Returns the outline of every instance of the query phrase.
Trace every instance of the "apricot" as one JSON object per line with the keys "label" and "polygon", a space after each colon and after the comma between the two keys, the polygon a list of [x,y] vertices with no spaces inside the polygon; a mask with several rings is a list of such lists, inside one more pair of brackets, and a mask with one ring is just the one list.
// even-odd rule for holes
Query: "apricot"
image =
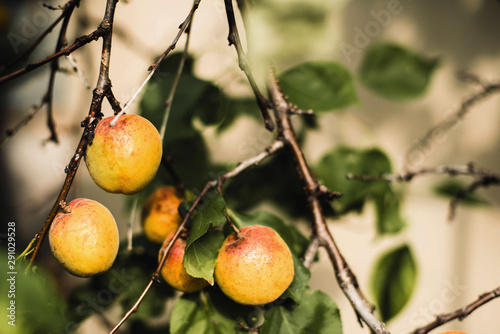
{"label": "apricot", "polygon": [[162,144],[160,136],[154,125],[143,117],[136,115],[126,115],[121,116],[113,127],[109,125],[115,116],[105,118],[97,125],[92,143],[88,146],[85,159],[89,172],[96,184],[106,191],[113,193],[134,194],[146,187],[156,174],[162,157]]}
{"label": "apricot", "polygon": [[240,304],[255,305],[270,303],[282,295],[291,283],[294,276],[294,268],[292,255],[287,245],[275,230],[266,226],[255,225],[244,227],[240,230],[240,236],[233,234],[226,238],[218,254],[215,270],[215,280],[226,295]]}
{"label": "apricot", "polygon": [[[183,266],[183,262],[186,245],[186,240],[180,236],[174,243],[161,270],[162,276],[167,283],[176,289],[185,292],[191,293],[200,290],[209,284],[207,281],[201,278],[196,278],[188,274]],[[167,242],[171,240],[175,232],[171,232],[167,237]]]}
{"label": "apricot", "polygon": [[162,243],[170,232],[175,231],[183,220],[178,211],[178,208],[184,199],[178,196],[175,187],[171,186],[165,186],[158,189],[149,196],[144,205],[142,213],[142,223],[144,232],[147,238],[153,242]]}
{"label": "apricot", "polygon": [[439,333],[440,334],[467,334],[465,333],[460,331],[454,330],[450,330],[452,331],[448,331]]}
{"label": "apricot", "polygon": [[60,263],[71,273],[77,276],[84,277],[89,277],[107,271],[112,265],[116,257],[119,246],[119,238],[117,225],[111,213],[106,207],[99,203],[89,199],[79,198],[70,202],[63,212],[57,214],[49,230],[49,242],[53,254]]}

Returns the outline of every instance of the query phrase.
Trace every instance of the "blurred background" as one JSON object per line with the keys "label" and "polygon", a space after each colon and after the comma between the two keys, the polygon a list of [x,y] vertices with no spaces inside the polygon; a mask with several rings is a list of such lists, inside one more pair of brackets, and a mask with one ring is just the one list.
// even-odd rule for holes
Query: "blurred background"
{"label": "blurred background", "polygon": [[[487,81],[500,81],[500,45],[498,41],[500,2],[491,0],[428,1],[394,0],[383,1],[269,0],[255,2],[255,9],[247,22],[251,57],[258,79],[262,83],[270,62],[280,72],[304,61],[332,59],[349,69],[354,76],[359,103],[335,113],[322,113],[318,119],[318,128],[309,131],[303,148],[309,161],[316,164],[326,151],[340,144],[365,148],[380,147],[390,156],[395,171],[402,171],[407,151],[432,127],[457,110],[462,101],[478,90],[479,86],[457,79],[457,71],[469,70]],[[369,283],[373,263],[385,251],[406,241],[411,245],[418,265],[418,281],[413,297],[398,316],[388,324],[392,333],[406,333],[433,320],[435,314],[453,311],[499,285],[500,188],[482,189],[476,193],[490,204],[472,207],[459,205],[454,221],[448,221],[449,200],[436,195],[432,189],[447,176],[423,176],[397,188],[405,194],[401,213],[409,227],[395,237],[377,238],[373,222],[375,218],[373,205],[367,205],[362,214],[352,214],[328,222],[335,239],[367,295],[372,300]],[[2,146],[0,153],[1,215],[2,225],[15,220],[17,228],[16,251],[21,252],[42,226],[63,183],[64,169],[74,152],[81,133],[80,123],[88,113],[92,92],[78,75],[57,74],[54,96],[54,112],[60,144],[46,142],[49,136],[43,107],[32,120]],[[115,96],[123,105],[135,92],[148,74],[147,68],[170,44],[191,6],[191,1],[128,0],[119,2],[116,11],[110,76]],[[472,108],[468,116],[451,131],[435,140],[411,162],[412,169],[440,165],[463,165],[473,161],[476,166],[500,173],[500,96],[495,94]],[[440,61],[424,96],[403,102],[382,98],[359,84],[358,72],[363,53],[369,45],[382,41],[394,42]],[[194,60],[194,72],[201,79],[213,82],[230,96],[252,96],[238,65],[234,48],[228,47],[226,18],[222,1],[202,0],[193,23],[190,50]],[[60,13],[43,7],[41,1],[5,1],[0,1],[1,56],[2,66],[8,64],[38,37]],[[220,136],[211,126],[200,126],[209,148],[212,161],[223,164],[234,163],[248,158],[272,141],[273,136],[265,131],[259,118],[242,116]],[[2,132],[13,127],[40,102],[47,88],[49,67],[45,66],[0,87],[2,113],[0,117]],[[326,291],[340,307],[345,333],[367,333],[358,324],[354,312],[338,287],[325,252],[312,267],[311,288]],[[106,205],[116,218],[122,238],[126,235],[129,216],[125,196],[106,193],[93,183],[85,166],[81,165],[69,196],[91,198]],[[499,299],[472,313],[465,321],[446,324],[434,333],[454,328],[470,334],[500,332]],[[73,15],[68,32],[69,42],[95,29],[101,20],[105,1],[83,0]],[[99,40],[72,53],[90,87],[94,87],[97,78],[101,47]],[[83,280],[69,275],[57,264],[45,242],[39,261],[56,275],[59,289],[66,294]],[[58,28],[28,58],[31,63],[53,53]],[[89,318],[77,333],[107,332],[96,316]],[[290,214],[270,205],[263,206],[292,221]],[[128,112],[139,113],[139,103],[133,103]],[[103,113],[111,115],[112,109],[104,102]],[[50,6],[64,5],[64,1],[47,1]],[[61,57],[61,67],[70,68],[68,61]],[[115,312],[110,318],[114,324],[121,314]],[[140,223],[136,216],[134,229],[140,232]],[[305,219],[300,228],[308,232]],[[177,46],[182,49],[184,35]],[[238,16],[241,32],[244,27]]]}

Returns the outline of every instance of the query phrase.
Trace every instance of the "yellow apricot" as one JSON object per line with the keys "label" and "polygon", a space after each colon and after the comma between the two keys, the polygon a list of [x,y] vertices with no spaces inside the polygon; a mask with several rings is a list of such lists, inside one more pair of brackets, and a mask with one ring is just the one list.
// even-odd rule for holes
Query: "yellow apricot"
{"label": "yellow apricot", "polygon": [[226,295],[238,303],[250,305],[256,305],[269,303],[281,296],[291,283],[294,276],[294,268],[292,255],[287,245],[275,230],[268,227],[255,225],[244,227],[240,230],[241,235],[232,234],[226,238],[219,252],[215,269],[215,280]]}
{"label": "yellow apricot", "polygon": [[[183,266],[183,262],[186,245],[186,240],[180,237],[174,242],[174,243],[161,270],[162,277],[164,278],[167,283],[176,289],[181,291],[191,293],[200,290],[209,284],[207,281],[201,278],[196,278],[188,274]],[[175,232],[171,232],[167,237],[168,241],[172,238]]]}
{"label": "yellow apricot", "polygon": [[171,232],[176,230],[182,221],[182,218],[177,209],[184,199],[178,196],[177,193],[176,188],[171,186],[166,186],[158,189],[149,196],[144,205],[142,213],[142,221],[144,233],[148,239],[154,242],[161,243],[165,240],[166,236]]}
{"label": "yellow apricot", "polygon": [[71,273],[77,276],[86,277],[101,273],[109,269],[112,265],[116,257],[119,246],[119,238],[117,225],[112,215],[106,207],[99,203],[90,199],[78,198],[69,203],[65,211],[57,214],[49,230],[49,242],[53,254],[60,263]]}
{"label": "yellow apricot", "polygon": [[112,193],[134,194],[142,190],[156,175],[162,156],[162,144],[160,136],[153,124],[143,117],[136,115],[126,115],[120,117],[115,126],[109,126],[115,116],[108,117],[99,122],[95,130],[95,134],[91,144],[87,149],[85,160],[90,174],[94,181],[103,189]]}

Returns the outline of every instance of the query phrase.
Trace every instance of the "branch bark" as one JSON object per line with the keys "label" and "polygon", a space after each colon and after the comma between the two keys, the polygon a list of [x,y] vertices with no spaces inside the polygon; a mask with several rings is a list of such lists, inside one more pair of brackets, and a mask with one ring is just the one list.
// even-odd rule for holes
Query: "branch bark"
{"label": "branch bark", "polygon": [[32,71],[64,55],[68,55],[83,46],[104,36],[108,36],[111,26],[106,24],[103,20],[98,28],[89,34],[80,37],[75,40],[73,44],[37,62],[28,64],[23,68],[6,75],[0,77],[0,85],[8,81],[12,80]]}
{"label": "branch bark", "polygon": [[275,126],[268,110],[270,106],[269,102],[266,97],[263,96],[258,87],[253,76],[247,57],[243,49],[236,23],[232,1],[233,0],[224,0],[229,29],[228,40],[230,45],[234,45],[237,52],[239,65],[240,69],[244,72],[256,98],[256,101],[262,114],[265,124],[266,129],[273,131]]}
{"label": "branch bark", "polygon": [[102,117],[101,109],[102,103],[111,88],[111,83],[109,77],[109,68],[111,51],[112,33],[112,27],[116,5],[119,0],[107,0],[106,8],[104,17],[100,25],[104,34],[99,75],[96,87],[93,92],[93,96],[88,115],[82,123],[84,130],[74,155],[66,168],[66,177],[62,188],[40,232],[35,236],[36,244],[28,265],[28,269],[32,266],[37,256],[48,231],[56,215],[66,200],[81,160],[85,155],[87,146],[92,139],[95,128]]}
{"label": "branch bark", "polygon": [[456,319],[460,321],[464,319],[474,311],[480,307],[484,305],[494,299],[500,297],[500,287],[499,287],[491,291],[483,294],[479,296],[477,300],[465,306],[450,313],[438,315],[435,320],[423,327],[417,329],[411,334],[423,334],[427,333],[436,328],[446,323]]}
{"label": "branch bark", "polygon": [[[293,127],[290,121],[290,114],[289,110],[293,108],[282,93],[275,75],[273,75],[270,85],[270,96],[277,124],[278,138],[283,140],[288,149],[290,149],[293,154],[298,172],[302,180],[309,204],[313,221],[313,240],[317,239],[309,249],[314,250],[315,243],[326,248],[333,266],[336,276],[339,285],[348,299],[351,303],[362,326],[361,320],[375,333],[389,333],[384,324],[373,315],[374,307],[366,299],[361,291],[354,274],[345,260],[334,240],[328,228],[323,215],[319,198],[321,192],[319,183],[312,174],[302,151],[297,140]],[[310,265],[312,255],[312,251],[308,251],[306,259]]]}
{"label": "branch bark", "polygon": [[418,150],[426,148],[433,139],[443,136],[445,133],[451,130],[468,114],[472,107],[481,101],[490,96],[494,93],[500,91],[500,83],[492,83],[490,84],[482,83],[481,90],[464,100],[456,112],[451,115],[446,119],[428,131],[426,135],[414,144],[407,153],[405,163],[402,170],[410,170],[411,158],[412,154]]}

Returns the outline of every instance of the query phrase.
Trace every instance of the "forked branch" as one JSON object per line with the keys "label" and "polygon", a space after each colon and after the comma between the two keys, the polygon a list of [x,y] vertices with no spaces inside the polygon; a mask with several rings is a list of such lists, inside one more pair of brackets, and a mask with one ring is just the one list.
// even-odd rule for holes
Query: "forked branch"
{"label": "forked branch", "polygon": [[472,163],[466,165],[448,166],[441,166],[422,168],[414,171],[410,171],[398,174],[366,175],[360,175],[348,174],[346,177],[350,180],[358,180],[368,182],[380,181],[393,182],[409,182],[418,176],[433,174],[437,175],[462,176],[470,176],[477,179],[458,193],[450,202],[449,219],[453,219],[459,202],[480,188],[485,188],[491,186],[500,186],[500,176],[483,169],[475,167]]}
{"label": "forked branch", "polygon": [[361,291],[356,278],[340,251],[333,238],[327,226],[322,210],[319,198],[320,194],[320,186],[318,182],[311,172],[297,139],[290,120],[290,114],[289,110],[293,108],[283,95],[276,77],[273,72],[270,87],[270,96],[277,124],[278,138],[284,141],[285,145],[290,149],[294,157],[297,170],[302,180],[309,204],[313,221],[313,233],[312,242],[306,253],[306,264],[310,264],[314,255],[313,251],[319,246],[325,247],[328,253],[334,269],[338,283],[346,296],[351,303],[362,326],[361,320],[370,328],[373,333],[389,333],[384,324],[373,315],[374,307],[366,299]]}
{"label": "forked branch", "polygon": [[457,319],[461,321],[471,314],[475,310],[496,298],[500,297],[500,287],[499,287],[491,291],[483,294],[479,296],[477,300],[465,306],[450,313],[438,315],[435,320],[424,326],[415,330],[412,334],[425,334],[438,327],[444,324],[453,320]]}
{"label": "forked branch", "polygon": [[98,81],[96,87],[93,92],[93,96],[88,115],[82,123],[84,129],[77,148],[66,169],[66,177],[62,188],[40,232],[35,236],[36,242],[34,250],[30,258],[28,269],[32,266],[36,258],[47,233],[56,215],[60,210],[62,203],[66,202],[67,196],[72,184],[82,158],[85,156],[86,149],[88,144],[92,139],[95,128],[102,117],[101,109],[103,100],[108,96],[111,88],[111,83],[109,77],[109,69],[111,50],[112,32],[112,28],[117,0],[107,0],[106,8],[104,17],[100,26],[104,27],[103,43]]}
{"label": "forked branch", "polygon": [[[410,170],[416,166],[412,166],[413,154],[421,154],[417,151],[425,150],[433,140],[437,140],[443,136],[446,133],[456,127],[459,123],[469,112],[473,106],[495,93],[500,91],[500,83],[484,83],[474,76],[476,82],[481,81],[481,89],[477,92],[473,94],[462,102],[457,111],[450,115],[446,119],[429,130],[424,137],[423,137],[414,144],[407,153],[405,163],[403,167],[404,170]],[[467,77],[471,78],[471,74]]]}

